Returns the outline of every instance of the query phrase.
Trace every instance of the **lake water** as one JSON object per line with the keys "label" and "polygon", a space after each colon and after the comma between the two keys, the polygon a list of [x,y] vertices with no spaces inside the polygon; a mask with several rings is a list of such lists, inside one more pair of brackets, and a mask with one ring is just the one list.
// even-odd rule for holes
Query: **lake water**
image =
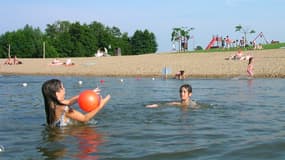
{"label": "lake water", "polygon": [[[210,79],[168,80],[145,78],[122,78],[98,77],[62,77],[40,76],[0,76],[0,159],[10,160],[19,159],[101,159],[155,159],[198,159],[202,160],[207,159],[254,159],[258,160],[263,159],[285,159],[285,79],[256,79],[252,80]],[[81,125],[51,130],[44,126],[45,118],[43,99],[41,93],[41,86],[44,81],[51,78],[58,78],[62,80],[65,86],[67,93],[66,97],[70,97],[86,89],[94,88],[97,84],[101,89],[101,95],[111,94],[112,98],[103,110],[87,125]],[[197,109],[184,109],[177,107],[162,106],[158,108],[145,108],[146,104],[160,103],[179,100],[178,88],[186,82],[193,86],[193,98],[201,107]],[[25,88],[22,83],[28,83]],[[80,110],[76,104],[74,108]],[[83,83],[79,86],[80,79]]]}

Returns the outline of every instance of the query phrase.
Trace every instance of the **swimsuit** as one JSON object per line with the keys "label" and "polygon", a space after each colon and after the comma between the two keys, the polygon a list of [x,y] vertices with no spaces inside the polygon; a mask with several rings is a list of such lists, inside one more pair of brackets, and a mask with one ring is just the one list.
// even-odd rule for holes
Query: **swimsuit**
{"label": "swimsuit", "polygon": [[68,118],[65,119],[65,114],[69,109],[69,107],[67,106],[65,106],[64,111],[63,111],[61,116],[60,119],[54,122],[54,126],[59,127],[67,126],[67,125],[71,123],[70,119]]}
{"label": "swimsuit", "polygon": [[250,65],[247,70],[247,73],[250,75],[248,76],[253,76],[253,69],[252,65]]}

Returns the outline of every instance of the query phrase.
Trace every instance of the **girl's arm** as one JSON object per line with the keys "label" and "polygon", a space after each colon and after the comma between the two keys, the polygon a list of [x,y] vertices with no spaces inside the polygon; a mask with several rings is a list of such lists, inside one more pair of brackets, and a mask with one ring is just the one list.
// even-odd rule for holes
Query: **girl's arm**
{"label": "girl's arm", "polygon": [[[181,105],[181,103],[179,102],[169,102],[162,105],[168,105],[172,106]],[[149,108],[155,108],[160,107],[160,104],[149,104],[151,105],[147,105],[144,107]]]}
{"label": "girl's arm", "polygon": [[80,112],[74,109],[73,110],[72,112],[68,112],[67,111],[66,116],[74,120],[76,120],[82,122],[87,122],[97,114],[105,105],[110,99],[111,97],[112,96],[108,95],[103,99],[101,96],[101,102],[99,106],[93,110],[85,114],[83,114]]}
{"label": "girl's arm", "polygon": [[78,99],[79,95],[77,95],[67,100],[63,100],[62,103],[66,105],[70,106],[76,103]]}
{"label": "girl's arm", "polygon": [[147,105],[144,107],[149,108],[156,108],[160,106],[157,104],[149,104],[151,105]]}
{"label": "girl's arm", "polygon": [[[67,100],[63,100],[62,103],[66,105],[70,106],[76,103],[77,103],[77,101],[79,97],[79,95],[77,95]],[[98,88],[95,88],[93,91],[99,95],[100,95],[100,91],[102,91]]]}

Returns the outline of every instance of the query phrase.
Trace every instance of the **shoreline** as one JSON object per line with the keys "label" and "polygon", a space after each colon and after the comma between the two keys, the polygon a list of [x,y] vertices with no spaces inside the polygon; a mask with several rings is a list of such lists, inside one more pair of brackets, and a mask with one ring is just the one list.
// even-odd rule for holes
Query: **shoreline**
{"label": "shoreline", "polygon": [[[47,58],[43,59],[39,58],[20,58],[18,59],[24,63],[17,65],[4,65],[5,59],[0,59],[0,75],[25,75],[70,76],[95,76],[118,77],[163,77],[162,71],[165,66],[172,72],[168,75],[168,78],[172,78],[178,70],[184,70],[186,78],[231,78],[241,76],[247,76],[246,70],[248,61],[246,60],[226,60],[224,59],[235,54],[235,51],[230,51],[228,52],[193,53],[161,53],[140,55],[128,56],[93,57],[79,58],[70,58],[75,65],[71,66],[66,66],[62,65],[52,66],[50,65],[54,58]],[[253,56],[255,60],[254,65],[254,78],[285,78],[285,49],[273,49],[271,50],[255,50],[243,51],[243,55],[249,55]],[[58,58],[61,62],[65,62],[67,58]]]}

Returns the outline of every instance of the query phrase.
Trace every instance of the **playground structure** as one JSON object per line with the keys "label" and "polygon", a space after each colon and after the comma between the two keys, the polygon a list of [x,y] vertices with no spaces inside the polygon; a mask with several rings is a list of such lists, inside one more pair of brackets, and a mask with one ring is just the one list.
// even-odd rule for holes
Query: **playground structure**
{"label": "playground structure", "polygon": [[[222,41],[222,37],[214,36],[213,37],[209,44],[207,45],[206,50],[211,49],[209,48],[213,48],[213,47],[215,43],[218,43]],[[218,48],[216,47],[214,47],[214,48]],[[218,46],[218,45],[217,44],[217,46]]]}
{"label": "playground structure", "polygon": [[[206,50],[208,50],[212,48],[220,48],[220,46],[219,44],[221,43],[223,48],[227,48],[235,46],[236,47],[240,46],[241,47],[245,47],[249,45],[245,42],[247,40],[243,39],[239,40],[241,41],[239,45],[238,44],[238,40],[235,41],[235,40],[232,41],[227,35],[226,38],[222,39],[224,38],[217,36],[213,36],[211,40],[205,49]],[[265,37],[262,31],[249,43],[252,44],[255,48],[256,44],[256,40],[259,38],[263,40],[265,42],[263,43],[269,44],[269,43]],[[271,43],[275,42],[275,43],[279,41],[272,41]]]}
{"label": "playground structure", "polygon": [[269,43],[265,37],[263,33],[264,32],[260,32],[257,36],[253,41],[254,43],[258,38],[262,38],[266,43],[266,44],[270,44]]}

